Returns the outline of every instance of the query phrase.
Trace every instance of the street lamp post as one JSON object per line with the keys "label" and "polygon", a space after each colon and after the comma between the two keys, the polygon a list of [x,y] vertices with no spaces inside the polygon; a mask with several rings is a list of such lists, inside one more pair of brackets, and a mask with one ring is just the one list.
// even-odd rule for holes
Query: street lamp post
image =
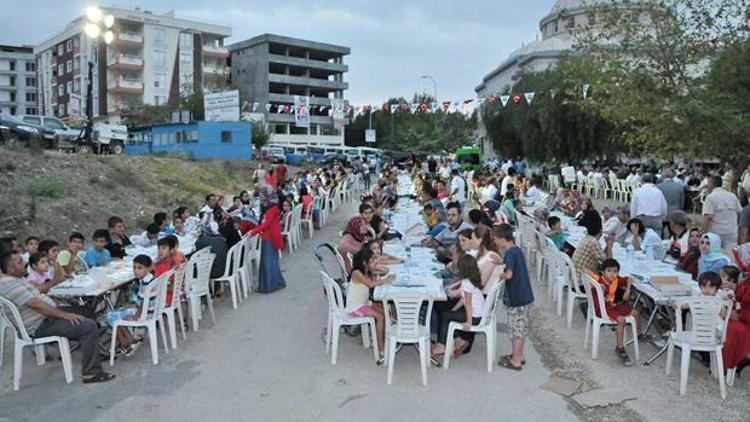
{"label": "street lamp post", "polygon": [[[86,9],[85,14],[84,32],[89,39],[94,40],[102,39],[107,45],[112,43],[114,36],[112,29],[114,25],[115,18],[111,15],[104,15],[101,9],[95,6]],[[93,138],[93,63],[89,54],[87,65],[86,104],[86,124],[83,138],[88,145],[93,145]],[[101,145],[99,145],[99,153],[101,153]]]}

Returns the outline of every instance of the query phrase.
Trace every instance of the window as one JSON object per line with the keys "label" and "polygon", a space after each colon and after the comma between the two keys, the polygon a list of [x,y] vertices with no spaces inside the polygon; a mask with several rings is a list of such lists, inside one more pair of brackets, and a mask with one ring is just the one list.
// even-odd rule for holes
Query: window
{"label": "window", "polygon": [[166,42],[166,32],[164,28],[154,28],[153,33],[155,42]]}
{"label": "window", "polygon": [[27,92],[26,95],[26,101],[29,102],[36,102],[37,98],[37,94],[35,93],[31,93]]}
{"label": "window", "polygon": [[66,63],[66,73],[71,73],[73,70],[73,64],[72,60],[68,60]]}
{"label": "window", "polygon": [[35,87],[36,85],[36,78],[34,77],[26,77],[26,85],[24,86],[31,87]]}
{"label": "window", "polygon": [[571,29],[575,27],[575,19],[574,17],[570,17],[567,19],[566,26],[569,29]]}
{"label": "window", "polygon": [[54,118],[47,117],[44,121],[44,127],[50,129],[55,130],[59,130],[63,129],[63,125],[61,121]]}
{"label": "window", "polygon": [[80,93],[81,91],[81,82],[80,78],[76,78],[74,81],[73,86],[73,91],[76,93]]}
{"label": "window", "polygon": [[74,49],[78,49],[80,46],[80,39],[77,37],[73,39],[73,45]]}
{"label": "window", "polygon": [[75,72],[79,72],[80,70],[80,60],[74,60],[74,70]]}
{"label": "window", "polygon": [[232,137],[232,133],[229,131],[221,131],[221,142],[224,143],[231,143]]}
{"label": "window", "polygon": [[65,85],[63,84],[59,84],[58,87],[58,96],[64,96],[65,94]]}
{"label": "window", "polygon": [[10,102],[15,102],[16,100],[16,92],[10,92],[9,99],[10,97]]}
{"label": "window", "polygon": [[158,96],[154,96],[154,105],[158,106],[159,104],[160,106],[160,96],[156,95]]}
{"label": "window", "polygon": [[66,51],[68,52],[72,51],[73,47],[73,41],[71,40],[67,40],[66,43]]}
{"label": "window", "polygon": [[64,64],[60,63],[62,64],[58,64],[57,69],[57,74],[58,76],[62,76],[65,72],[65,69]]}
{"label": "window", "polygon": [[154,76],[154,87],[157,88],[166,88],[166,74],[164,73],[155,73]]}
{"label": "window", "polygon": [[198,132],[197,130],[192,130],[190,133],[190,140],[195,143],[196,141],[197,143],[199,139]]}
{"label": "window", "polygon": [[555,21],[554,26],[554,32],[557,33],[559,32],[559,21]]}
{"label": "window", "polygon": [[10,107],[10,113],[11,115],[15,115],[16,113],[16,108],[14,107]]}
{"label": "window", "polygon": [[66,84],[66,92],[71,93],[73,92],[72,87],[72,81],[68,81]]}
{"label": "window", "polygon": [[39,114],[36,108],[26,108],[26,114],[33,115]]}
{"label": "window", "polygon": [[[36,63],[30,61],[25,63],[25,68],[26,72],[35,72],[36,70]],[[13,70],[12,68],[11,70]]]}
{"label": "window", "polygon": [[37,116],[27,116],[23,118],[23,120],[24,122],[36,125],[41,125],[41,118]]}
{"label": "window", "polygon": [[164,67],[166,66],[166,52],[161,50],[158,50],[154,51],[154,62],[155,66]]}
{"label": "window", "polygon": [[58,56],[60,56],[64,54],[64,46],[63,44],[59,44],[57,48],[57,52]]}
{"label": "window", "polygon": [[58,115],[60,116],[64,116],[65,114],[65,104],[60,104],[58,107]]}
{"label": "window", "polygon": [[13,60],[12,60],[8,62],[9,64],[9,70],[11,71],[15,71],[16,62]]}
{"label": "window", "polygon": [[184,139],[183,131],[179,131],[175,133],[176,137],[176,143],[179,144],[183,143],[183,137]]}

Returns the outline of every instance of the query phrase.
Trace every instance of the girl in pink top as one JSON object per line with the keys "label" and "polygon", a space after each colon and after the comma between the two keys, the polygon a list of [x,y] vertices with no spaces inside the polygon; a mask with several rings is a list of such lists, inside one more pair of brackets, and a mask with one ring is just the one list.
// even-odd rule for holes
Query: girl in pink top
{"label": "girl in pink top", "polygon": [[48,272],[49,268],[49,264],[46,253],[37,252],[30,255],[29,260],[29,269],[26,280],[35,285],[43,284],[49,280]]}

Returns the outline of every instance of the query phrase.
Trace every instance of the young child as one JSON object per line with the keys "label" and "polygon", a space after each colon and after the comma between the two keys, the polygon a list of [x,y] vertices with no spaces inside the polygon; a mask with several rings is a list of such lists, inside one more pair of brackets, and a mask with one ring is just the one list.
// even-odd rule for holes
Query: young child
{"label": "young child", "polygon": [[[110,327],[117,321],[122,320],[137,320],[141,318],[143,309],[143,304],[147,286],[155,279],[151,273],[152,267],[152,259],[146,255],[138,255],[133,260],[133,272],[135,277],[134,281],[138,282],[138,290],[135,303],[129,303],[124,307],[107,313],[106,319],[107,323]],[[117,357],[124,355],[128,356],[132,355],[142,342],[141,338],[134,338],[128,329],[121,327],[116,332],[118,348],[116,352]],[[155,305],[154,301],[158,296],[158,292],[152,291],[149,300],[149,306],[146,311],[151,317],[155,309]]]}
{"label": "young child", "polygon": [[567,233],[563,232],[562,228],[561,219],[555,216],[550,216],[547,221],[549,228],[547,235],[554,243],[558,250],[561,250],[567,238]]}
{"label": "young child", "polygon": [[494,228],[494,235],[496,242],[505,252],[504,260],[505,268],[503,275],[505,282],[505,292],[502,300],[506,307],[513,352],[501,358],[498,364],[505,368],[520,371],[525,362],[524,351],[524,343],[529,331],[529,317],[530,305],[534,302],[534,298],[523,250],[515,244],[512,227],[507,224],[502,224]]}
{"label": "young child", "polygon": [[142,234],[136,243],[137,246],[145,247],[146,248],[154,246],[157,244],[157,240],[161,229],[156,223],[152,223],[147,226],[146,231],[142,233]]}
{"label": "young child", "polygon": [[382,274],[390,272],[389,271],[388,265],[400,264],[406,261],[401,258],[386,254],[382,254],[382,241],[377,240],[373,240],[365,244],[365,248],[366,247],[370,248],[373,252],[377,261],[377,272]]}
{"label": "young child", "polygon": [[167,213],[162,212],[155,213],[153,218],[154,222],[159,228],[160,233],[168,234],[172,234],[174,230],[171,226]]}
{"label": "young child", "polygon": [[466,331],[458,332],[454,350],[446,351],[445,346],[447,340],[449,324],[453,321],[462,322],[464,330],[468,330],[472,325],[478,324],[484,311],[485,299],[482,293],[482,281],[476,258],[468,254],[464,254],[458,261],[458,281],[447,288],[446,292],[449,297],[456,297],[460,298],[451,309],[438,313],[438,335],[437,342],[431,351],[431,362],[438,367],[442,362],[442,356],[449,351],[456,358],[464,354],[473,342],[474,334]]}
{"label": "young child", "polygon": [[64,270],[57,260],[59,252],[59,246],[57,242],[53,240],[44,240],[39,243],[38,251],[47,257],[48,265],[48,279],[58,283],[62,281],[65,277],[65,272]]}
{"label": "young child", "polygon": [[24,247],[25,251],[21,254],[24,261],[28,264],[30,256],[38,251],[39,242],[40,242],[39,238],[35,236],[29,236],[25,241]]}
{"label": "young child", "polygon": [[85,238],[80,232],[74,232],[69,236],[68,243],[68,248],[59,252],[57,256],[57,261],[64,272],[65,277],[69,277],[73,275],[73,273],[79,273],[84,271],[83,261],[78,257],[78,253],[84,249]]}
{"label": "young child", "polygon": [[736,376],[740,375],[744,368],[750,364],[750,281],[746,280],[740,282],[741,270],[731,264],[722,268],[721,272],[722,288],[725,292],[727,297],[733,301],[732,313],[728,322],[726,337],[723,349],[723,361],[725,369],[736,368]]}
{"label": "young child", "polygon": [[180,216],[174,216],[172,221],[174,230],[173,229],[173,234],[180,237],[185,237],[186,235],[184,223],[185,223],[182,217]]}
{"label": "young child", "polygon": [[27,280],[34,285],[40,285],[46,282],[50,279],[49,270],[49,264],[46,253],[37,252],[30,255],[28,263],[29,263],[29,269],[27,275]]}
{"label": "young child", "polygon": [[380,356],[376,363],[378,365],[382,365],[384,361],[383,357],[384,351],[384,315],[382,305],[378,303],[374,303],[369,300],[370,289],[382,284],[394,281],[396,276],[393,274],[381,279],[376,279],[374,274],[377,270],[377,260],[374,253],[369,248],[363,248],[353,256],[351,281],[346,298],[346,307],[345,311],[352,317],[360,317],[367,316],[375,318],[377,337],[377,342],[380,352]]}
{"label": "young child", "polygon": [[[156,265],[155,264],[154,273],[155,277],[158,277],[167,272],[177,267],[186,261],[183,254],[178,251],[178,239],[173,235],[169,235],[159,240],[157,243],[158,251],[157,249],[158,261]],[[173,297],[173,289],[172,284],[174,281],[172,277],[169,282],[167,295],[166,296],[166,301],[167,307],[171,305]]]}
{"label": "young child", "polygon": [[110,251],[106,248],[108,241],[108,232],[104,229],[97,229],[92,236],[94,244],[85,252],[84,259],[87,265],[91,268],[102,266],[108,266],[111,262],[111,256]]}
{"label": "young child", "polygon": [[[631,290],[631,279],[619,276],[620,265],[618,261],[610,258],[603,261],[602,265],[603,273],[594,279],[602,285],[604,294],[606,314],[612,320],[617,322],[616,331],[616,347],[615,352],[621,359],[624,365],[628,367],[632,366],[632,362],[625,349],[624,344],[625,318],[633,313],[633,309],[629,303],[629,299]],[[598,296],[593,295],[595,313],[599,316]]]}

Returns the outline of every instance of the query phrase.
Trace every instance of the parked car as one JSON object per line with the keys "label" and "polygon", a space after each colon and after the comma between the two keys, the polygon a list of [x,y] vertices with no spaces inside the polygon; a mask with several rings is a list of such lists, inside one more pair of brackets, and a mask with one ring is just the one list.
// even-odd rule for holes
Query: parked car
{"label": "parked car", "polygon": [[54,140],[55,135],[53,131],[45,129],[43,127],[27,123],[14,116],[0,112],[0,126],[7,127],[11,136],[23,141],[33,141],[35,137],[49,140]]}
{"label": "parked car", "polygon": [[260,154],[261,159],[270,161],[275,164],[278,163],[286,163],[286,156],[283,147],[265,146],[261,147]]}
{"label": "parked car", "polygon": [[28,124],[32,124],[36,126],[41,126],[48,130],[52,130],[56,135],[55,139],[58,141],[71,141],[78,138],[82,129],[78,128],[71,128],[59,119],[51,116],[29,115],[22,115],[17,117]]}
{"label": "parked car", "polygon": [[324,155],[322,162],[327,165],[330,165],[337,161],[342,164],[346,164],[349,162],[349,158],[346,154],[340,153],[329,153]]}

